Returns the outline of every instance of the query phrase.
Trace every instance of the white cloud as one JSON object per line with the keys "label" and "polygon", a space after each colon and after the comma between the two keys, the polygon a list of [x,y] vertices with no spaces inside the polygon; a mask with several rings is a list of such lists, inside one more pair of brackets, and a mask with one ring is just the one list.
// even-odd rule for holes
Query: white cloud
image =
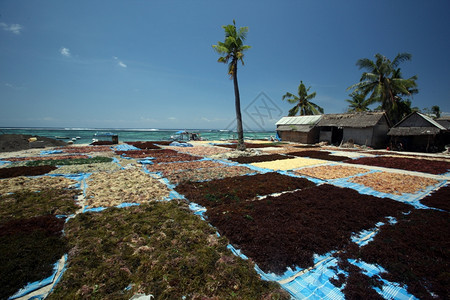
{"label": "white cloud", "polygon": [[23,86],[18,86],[14,84],[10,83],[5,83],[4,85],[9,88],[15,90],[24,90],[27,89]]}
{"label": "white cloud", "polygon": [[71,54],[69,49],[64,47],[63,46],[60,50],[60,52],[63,56],[67,57],[71,57]]}
{"label": "white cloud", "polygon": [[176,120],[176,118],[174,117],[170,117],[167,119],[172,120]]}
{"label": "white cloud", "polygon": [[123,68],[127,68],[127,65],[125,63],[118,59],[118,57],[115,56],[113,57],[115,61],[116,59],[118,66],[119,66]]}
{"label": "white cloud", "polygon": [[23,28],[23,26],[19,24],[13,24],[9,25],[5,23],[1,22],[3,23],[0,23],[0,26],[3,30],[11,32],[18,35],[21,31]]}

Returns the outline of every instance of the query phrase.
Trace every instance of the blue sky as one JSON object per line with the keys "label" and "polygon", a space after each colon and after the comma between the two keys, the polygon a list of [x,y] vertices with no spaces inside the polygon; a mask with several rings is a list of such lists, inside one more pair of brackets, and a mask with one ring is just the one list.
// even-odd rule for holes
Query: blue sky
{"label": "blue sky", "polygon": [[224,39],[223,25],[230,24],[235,18],[237,26],[249,26],[247,42],[252,48],[244,55],[245,66],[239,68],[238,76],[240,87],[244,122],[249,129],[272,128],[279,116],[286,115],[291,106],[280,99],[287,91],[295,93],[301,80],[317,94],[314,102],[323,107],[326,113],[341,113],[347,109],[348,87],[358,81],[362,72],[354,65],[359,58],[372,58],[378,52],[392,59],[400,52],[412,53],[412,60],[401,65],[404,78],[418,74],[419,93],[412,98],[413,105],[421,108],[439,105],[442,111],[450,113],[450,28],[448,18],[450,0],[346,1],[293,1],[214,1],[208,0],[178,1],[84,1],[47,1],[1,0],[0,5],[0,127],[32,126],[126,128],[203,128],[224,129],[232,126],[235,115],[233,85],[227,74],[227,66],[217,63],[218,56],[210,46]]}

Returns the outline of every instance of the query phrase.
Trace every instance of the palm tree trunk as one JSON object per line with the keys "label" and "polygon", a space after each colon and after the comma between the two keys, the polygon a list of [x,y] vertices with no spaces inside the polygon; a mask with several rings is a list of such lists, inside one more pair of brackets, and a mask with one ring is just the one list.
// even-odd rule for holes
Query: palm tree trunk
{"label": "palm tree trunk", "polygon": [[242,119],[240,105],[240,97],[238,84],[237,75],[237,60],[233,61],[234,67],[233,82],[234,84],[235,100],[236,118],[237,126],[238,142],[237,146],[237,150],[245,150],[245,147],[243,133]]}

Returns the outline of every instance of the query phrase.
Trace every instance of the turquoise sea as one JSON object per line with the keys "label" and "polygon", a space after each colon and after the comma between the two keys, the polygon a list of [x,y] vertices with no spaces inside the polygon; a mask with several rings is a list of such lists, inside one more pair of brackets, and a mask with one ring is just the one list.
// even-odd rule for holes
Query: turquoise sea
{"label": "turquoise sea", "polygon": [[[57,138],[66,141],[70,141],[75,137],[74,144],[87,144],[91,143],[96,133],[110,132],[118,135],[120,142],[133,141],[146,141],[171,140],[171,137],[177,137],[180,130],[160,129],[108,129],[80,128],[0,128],[0,134],[22,134],[52,138]],[[202,139],[211,140],[226,140],[238,138],[236,132],[228,131],[201,129],[183,129],[183,131],[191,132],[199,134]],[[254,131],[250,132],[244,132],[244,139],[259,139],[268,140],[271,136],[275,137],[276,133],[275,131]],[[97,139],[102,140],[102,138]]]}

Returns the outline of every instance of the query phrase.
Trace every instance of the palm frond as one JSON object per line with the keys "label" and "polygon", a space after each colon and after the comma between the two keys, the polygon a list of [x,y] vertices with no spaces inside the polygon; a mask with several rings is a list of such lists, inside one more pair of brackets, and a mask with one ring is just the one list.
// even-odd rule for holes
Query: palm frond
{"label": "palm frond", "polygon": [[359,68],[360,69],[365,69],[369,71],[375,70],[376,66],[372,60],[365,58],[362,59],[359,59],[356,63],[356,64]]}
{"label": "palm frond", "polygon": [[408,53],[400,53],[399,52],[392,62],[392,66],[395,68],[401,63],[405,61],[408,61],[412,59],[412,55]]}

